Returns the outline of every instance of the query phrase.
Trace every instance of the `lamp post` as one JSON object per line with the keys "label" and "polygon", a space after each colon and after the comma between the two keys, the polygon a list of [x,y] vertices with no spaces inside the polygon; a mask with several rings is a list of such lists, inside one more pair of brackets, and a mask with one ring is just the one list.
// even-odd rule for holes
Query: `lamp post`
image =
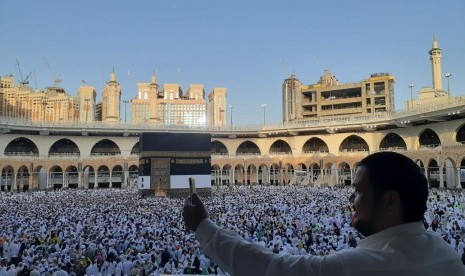
{"label": "lamp post", "polygon": [[124,122],[126,123],[127,122],[126,119],[127,118],[126,115],[127,114],[126,109],[126,104],[130,102],[131,101],[125,100],[123,100],[124,106]]}
{"label": "lamp post", "polygon": [[266,110],[267,104],[261,104],[261,106],[263,109],[263,125],[267,124],[266,123]]}
{"label": "lamp post", "polygon": [[450,73],[446,73],[445,76],[447,79],[447,83],[448,95],[450,98],[450,77],[453,75]]}
{"label": "lamp post", "polygon": [[233,106],[231,105],[229,105],[230,111],[230,126],[233,127]]}
{"label": "lamp post", "polygon": [[413,87],[415,86],[414,84],[411,84],[407,86],[410,88],[411,100],[411,101],[410,105],[412,109],[413,105]]}

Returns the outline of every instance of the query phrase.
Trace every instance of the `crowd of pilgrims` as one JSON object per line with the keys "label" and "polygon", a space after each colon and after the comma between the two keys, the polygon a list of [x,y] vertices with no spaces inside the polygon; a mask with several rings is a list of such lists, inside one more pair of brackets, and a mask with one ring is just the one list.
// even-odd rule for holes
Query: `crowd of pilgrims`
{"label": "crowd of pilgrims", "polygon": [[[172,274],[223,274],[220,268],[203,254],[193,232],[186,232],[181,216],[184,199],[141,197],[135,189],[100,189],[96,190],[66,190],[19,193],[0,193],[0,275],[149,275]],[[361,237],[351,225],[351,212],[348,199],[353,189],[349,187],[341,188],[327,188],[262,186],[252,187],[240,186],[232,188],[212,189],[212,196],[203,199],[213,221],[222,227],[234,230],[248,242],[261,244],[276,254],[312,255],[322,255],[356,246]],[[429,231],[434,231],[450,244],[462,256],[465,245],[465,192],[446,190],[431,190],[424,222]]]}

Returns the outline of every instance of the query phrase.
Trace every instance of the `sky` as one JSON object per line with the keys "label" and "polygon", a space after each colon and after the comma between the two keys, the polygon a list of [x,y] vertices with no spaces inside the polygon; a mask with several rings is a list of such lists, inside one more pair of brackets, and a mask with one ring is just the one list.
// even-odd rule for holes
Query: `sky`
{"label": "sky", "polygon": [[[157,75],[159,84],[179,83],[185,93],[190,84],[204,84],[207,95],[216,87],[228,88],[227,105],[233,106],[233,124],[261,124],[264,118],[262,104],[266,104],[266,123],[282,123],[282,82],[294,72],[303,85],[317,82],[325,69],[329,70],[343,83],[358,82],[377,72],[389,72],[395,76],[395,106],[397,110],[403,109],[410,96],[408,85],[414,84],[414,98],[421,87],[432,85],[431,66],[428,54],[435,34],[443,51],[442,74],[451,73],[450,88],[452,96],[465,96],[465,1],[400,0],[382,1],[371,0],[281,1],[244,0],[226,1],[211,0],[185,1],[176,0],[166,1],[97,1],[93,0],[63,1],[1,0],[0,5],[0,76],[12,74],[19,80],[18,60],[24,77],[32,72],[29,85],[41,89],[50,86],[58,75],[62,79],[61,86],[71,95],[76,96],[82,81],[96,88],[98,101],[113,68],[122,89],[121,100],[129,100],[137,96],[137,82],[149,82],[153,71]],[[447,82],[444,77],[443,86],[447,90]],[[228,108],[228,122],[231,114]]]}

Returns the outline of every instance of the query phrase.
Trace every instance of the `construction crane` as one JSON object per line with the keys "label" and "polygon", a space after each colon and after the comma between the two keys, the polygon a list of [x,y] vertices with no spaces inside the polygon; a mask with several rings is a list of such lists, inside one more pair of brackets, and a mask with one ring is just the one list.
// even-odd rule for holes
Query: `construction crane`
{"label": "construction crane", "polygon": [[32,72],[32,71],[25,77],[27,78],[23,78],[23,77],[20,65],[18,59],[16,59],[16,65],[17,65],[20,76],[20,78],[19,82],[21,85],[25,85],[29,84],[29,78]]}
{"label": "construction crane", "polygon": [[45,63],[47,67],[53,82],[54,86],[55,87],[59,87],[59,85],[62,81],[62,78],[61,80],[60,75],[57,75],[55,78],[53,75],[49,64],[46,58],[44,56],[43,58]]}

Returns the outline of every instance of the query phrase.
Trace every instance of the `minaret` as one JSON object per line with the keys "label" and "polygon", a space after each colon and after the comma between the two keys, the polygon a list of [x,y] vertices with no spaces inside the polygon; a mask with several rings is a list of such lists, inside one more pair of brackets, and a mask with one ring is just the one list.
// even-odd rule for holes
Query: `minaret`
{"label": "minaret", "polygon": [[113,70],[110,76],[110,80],[107,83],[103,91],[102,104],[102,122],[120,122],[120,111],[121,89],[119,84],[116,80],[116,76]]}
{"label": "minaret", "polygon": [[156,73],[152,73],[151,81],[149,85],[149,98],[148,96],[150,103],[150,115],[151,115],[149,119],[150,122],[157,122],[159,121],[158,116],[158,98],[159,86],[157,82],[157,78],[155,74]]}
{"label": "minaret", "polygon": [[441,60],[442,56],[442,51],[438,46],[438,42],[435,36],[434,35],[433,40],[432,49],[429,51],[432,67],[433,89],[437,91],[441,91],[443,90],[442,83]]}

